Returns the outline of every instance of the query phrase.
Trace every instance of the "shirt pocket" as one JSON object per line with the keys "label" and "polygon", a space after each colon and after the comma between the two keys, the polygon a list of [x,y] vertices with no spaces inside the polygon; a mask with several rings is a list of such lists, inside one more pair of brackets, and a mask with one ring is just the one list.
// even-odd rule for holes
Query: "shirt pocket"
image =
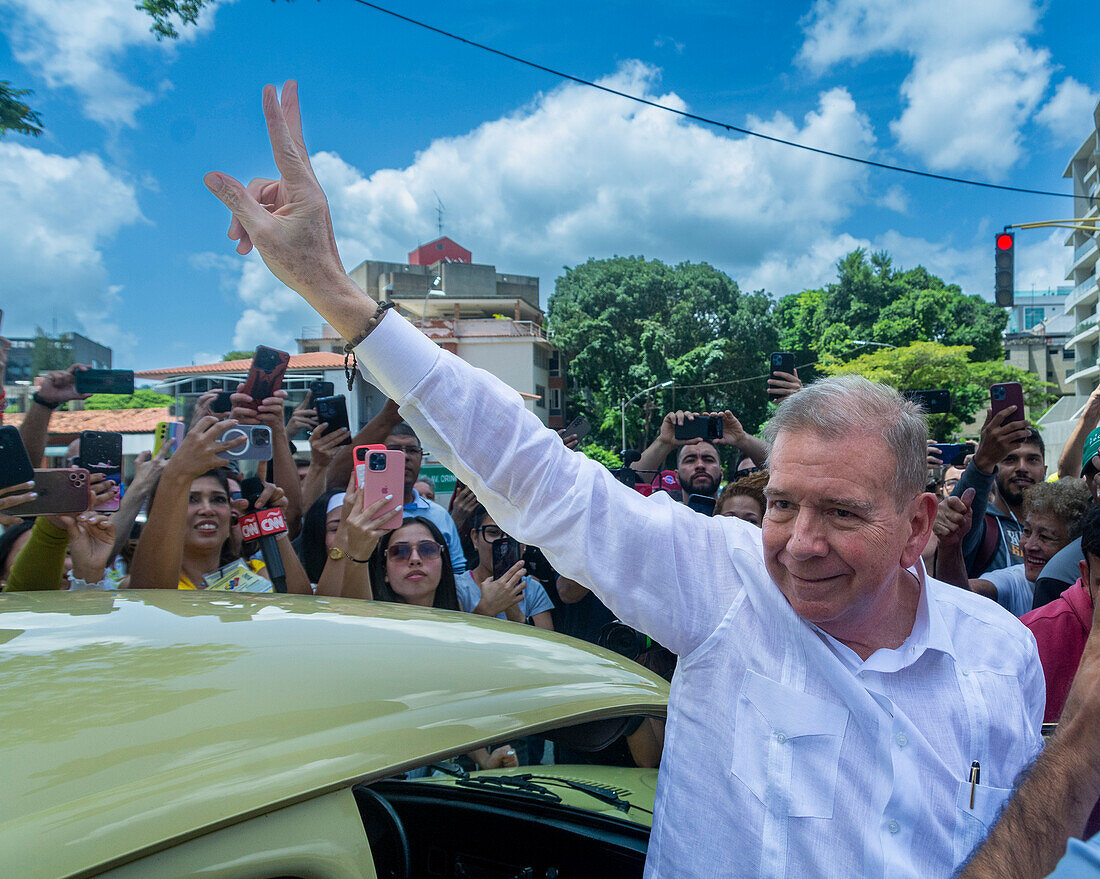
{"label": "shirt pocket", "polygon": [[969,781],[961,781],[958,787],[956,802],[956,860],[961,863],[987,837],[1003,807],[1007,802],[1013,792],[1009,789],[980,784],[973,786],[974,798],[974,807],[970,806],[972,785]]}
{"label": "shirt pocket", "polygon": [[785,686],[749,670],[745,675],[737,702],[731,771],[772,813],[793,817],[832,818],[840,756],[849,713],[843,706]]}

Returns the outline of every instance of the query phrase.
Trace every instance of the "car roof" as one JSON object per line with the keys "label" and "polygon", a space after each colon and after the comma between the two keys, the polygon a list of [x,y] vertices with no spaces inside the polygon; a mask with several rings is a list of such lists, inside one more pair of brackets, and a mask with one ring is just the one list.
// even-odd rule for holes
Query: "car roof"
{"label": "car roof", "polygon": [[377,602],[297,596],[150,590],[133,591],[8,593],[0,599],[0,860],[11,874],[67,875],[109,864],[292,802],[529,731],[615,715],[665,712],[669,688],[662,679],[620,656],[572,638],[476,615]]}

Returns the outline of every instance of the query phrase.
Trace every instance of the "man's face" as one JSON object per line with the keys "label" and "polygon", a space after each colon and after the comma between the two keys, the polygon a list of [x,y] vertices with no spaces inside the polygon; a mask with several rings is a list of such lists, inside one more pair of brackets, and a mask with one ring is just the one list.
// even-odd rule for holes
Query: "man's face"
{"label": "man's face", "polygon": [[1001,495],[1012,507],[1022,503],[1024,490],[1046,478],[1046,467],[1043,456],[1038,446],[1032,443],[1024,443],[1011,452],[999,463],[996,475],[996,484]]}
{"label": "man's face", "polygon": [[765,493],[768,499],[763,525],[763,541],[767,570],[796,613],[844,641],[870,643],[898,611],[896,599],[900,569],[913,565],[928,539],[934,502],[930,496],[917,496],[898,513],[894,493],[895,456],[882,439],[860,432],[839,440],[826,439],[810,433],[784,433],[776,441],[770,461],[770,481]]}
{"label": "man's face", "polygon": [[944,473],[944,488],[945,496],[949,496],[953,492],[959,481],[964,471],[961,467],[947,467]]}
{"label": "man's face", "polygon": [[682,448],[680,453],[677,473],[680,484],[685,493],[715,496],[722,477],[722,471],[717,450],[713,445],[707,442],[699,442]]}
{"label": "man's face", "polygon": [[418,440],[414,437],[405,435],[389,435],[385,443],[388,450],[402,450],[405,454],[404,484],[406,491],[414,485],[419,474],[423,452]]}

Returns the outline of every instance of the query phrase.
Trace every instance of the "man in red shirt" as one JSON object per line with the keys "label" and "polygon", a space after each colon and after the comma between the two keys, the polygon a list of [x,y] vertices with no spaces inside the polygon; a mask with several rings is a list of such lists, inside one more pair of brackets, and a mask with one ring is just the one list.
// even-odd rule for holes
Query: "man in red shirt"
{"label": "man in red shirt", "polygon": [[1036,640],[1046,682],[1047,698],[1044,722],[1058,721],[1077,670],[1095,615],[1095,593],[1100,584],[1100,504],[1092,504],[1086,515],[1081,536],[1084,560],[1080,562],[1081,577],[1055,600],[1022,616],[1021,620],[1032,632]]}

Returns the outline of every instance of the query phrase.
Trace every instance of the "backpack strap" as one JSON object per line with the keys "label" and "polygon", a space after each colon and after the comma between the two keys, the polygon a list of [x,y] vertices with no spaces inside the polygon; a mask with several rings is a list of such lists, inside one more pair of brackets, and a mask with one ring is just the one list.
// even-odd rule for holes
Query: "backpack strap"
{"label": "backpack strap", "polygon": [[986,512],[985,517],[985,528],[982,540],[974,558],[970,576],[979,577],[985,572],[992,561],[996,552],[1000,539],[1000,527],[996,517]]}

